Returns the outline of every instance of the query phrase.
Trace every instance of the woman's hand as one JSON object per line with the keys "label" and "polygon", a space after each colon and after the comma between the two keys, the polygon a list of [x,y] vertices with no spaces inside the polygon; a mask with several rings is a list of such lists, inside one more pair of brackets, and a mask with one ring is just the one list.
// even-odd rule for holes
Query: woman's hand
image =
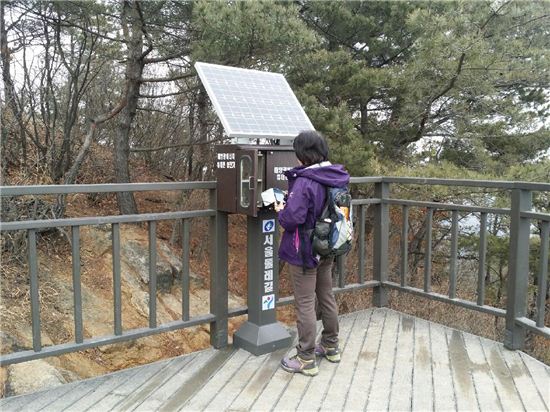
{"label": "woman's hand", "polygon": [[286,205],[282,202],[276,202],[274,208],[276,212],[279,212],[283,210],[285,206]]}

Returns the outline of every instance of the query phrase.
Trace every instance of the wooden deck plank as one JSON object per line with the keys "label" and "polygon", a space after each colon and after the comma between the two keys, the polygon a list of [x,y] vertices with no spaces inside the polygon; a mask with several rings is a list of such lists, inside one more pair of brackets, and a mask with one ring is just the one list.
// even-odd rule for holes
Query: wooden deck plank
{"label": "wooden deck plank", "polygon": [[412,410],[422,411],[432,410],[434,405],[433,392],[433,384],[432,357],[430,341],[430,337],[429,322],[417,318],[415,320],[414,337],[413,360],[414,364],[412,400]]}
{"label": "wooden deck plank", "polygon": [[80,382],[76,385],[70,390],[62,396],[58,398],[48,405],[41,410],[46,411],[50,411],[55,412],[64,410],[89,393],[90,393],[106,381],[106,377],[102,377],[95,379],[91,382],[86,381]]}
{"label": "wooden deck plank", "polygon": [[121,411],[133,410],[140,405],[160,387],[161,387],[176,374],[182,370],[196,355],[192,354],[191,355],[178,357],[170,360],[170,362],[147,380],[142,386],[130,393],[120,402],[113,406],[112,410]]}
{"label": "wooden deck plank", "polygon": [[231,347],[221,350],[210,349],[188,355],[57,387],[50,390],[0,400],[0,410],[5,411],[102,411],[112,409],[118,411],[136,410],[141,411],[207,410],[212,411],[285,410],[411,410],[463,410],[548,411],[550,394],[550,367],[519,351],[508,351],[499,343],[399,313],[385,308],[373,308],[341,316],[342,360],[338,365],[322,360],[319,375],[313,378],[284,372],[279,364],[282,357],[292,349],[286,348],[258,358]]}
{"label": "wooden deck plank", "polygon": [[479,410],[476,394],[471,374],[471,363],[466,350],[462,333],[456,330],[447,329],[446,332],[454,384],[457,402],[457,409],[466,411]]}
{"label": "wooden deck plank", "polygon": [[[343,351],[341,359],[325,393],[321,409],[327,411],[342,410],[346,401],[348,390],[353,377],[353,372],[355,368],[364,339],[365,333],[367,329],[371,312],[362,311],[358,313],[346,340],[342,346]],[[310,386],[317,388],[316,382]],[[323,363],[330,363],[324,359]],[[309,403],[304,404],[305,409]]]}
{"label": "wooden deck plank", "polygon": [[148,411],[157,410],[181,388],[185,385],[187,385],[189,380],[216,355],[217,351],[211,349],[207,349],[199,352],[182,368],[163,384],[147,396],[142,403],[138,405],[132,410],[141,411]]}
{"label": "wooden deck plank", "polygon": [[433,385],[434,383],[434,406],[436,411],[442,411],[457,410],[456,398],[449,356],[446,334],[446,329],[441,325],[430,323],[430,333],[432,349],[433,372],[434,376]]}
{"label": "wooden deck plank", "polygon": [[414,343],[414,318],[407,315],[400,314],[400,323],[396,343],[395,364],[390,392],[389,410],[396,410],[401,411],[410,409],[412,404],[412,389],[413,363],[412,350]]}
{"label": "wooden deck plank", "polygon": [[[26,412],[27,411],[31,412],[34,411],[41,410],[51,403],[64,396],[74,387],[74,384],[66,384],[48,390],[42,391],[38,395],[28,402],[21,405],[17,410]],[[16,410],[13,405],[9,408],[12,410]],[[2,407],[1,411],[5,411],[4,407]]]}
{"label": "wooden deck plank", "polygon": [[264,389],[269,383],[272,377],[280,368],[280,361],[291,349],[295,345],[294,341],[292,347],[280,349],[272,353],[266,358],[264,362],[258,369],[256,373],[249,381],[238,396],[229,407],[229,410],[234,411],[246,411],[250,410],[252,406]]}
{"label": "wooden deck plank", "polygon": [[21,411],[24,405],[32,401],[42,394],[39,392],[35,392],[33,393],[20,395],[6,398],[0,399],[0,411],[9,411],[7,412],[16,411]]}
{"label": "wooden deck plank", "polygon": [[208,352],[213,352],[214,356],[210,357],[203,363],[197,361],[188,367],[184,376],[185,380],[170,397],[166,398],[163,403],[159,406],[158,410],[163,411],[173,411],[178,409],[189,401],[211,378],[233,355],[237,351],[231,346],[219,350],[209,349]]}
{"label": "wooden deck plank", "polygon": [[388,310],[386,315],[385,324],[382,336],[381,345],[378,356],[378,360],[374,372],[373,381],[368,400],[367,409],[376,411],[387,410],[389,405],[389,389],[391,384],[393,369],[395,362],[395,355],[396,341],[400,318],[398,313],[390,310]]}
{"label": "wooden deck plank", "polygon": [[367,403],[371,387],[373,383],[372,380],[377,361],[385,323],[385,319],[387,311],[378,309],[371,309],[372,313],[364,341],[349,389],[344,409],[347,410],[363,410]]}
{"label": "wooden deck plank", "polygon": [[466,350],[470,365],[472,379],[478,402],[479,408],[484,411],[495,411],[502,410],[502,405],[496,391],[492,376],[490,372],[489,365],[481,346],[478,337],[470,334],[462,333]]}
{"label": "wooden deck plank", "polygon": [[221,390],[217,393],[206,407],[205,410],[216,412],[223,410],[227,410],[232,403],[239,395],[246,385],[265,361],[269,358],[269,354],[265,355],[259,356],[250,356],[247,361],[243,363],[241,368],[231,377]]}
{"label": "wooden deck plank", "polygon": [[278,400],[292,378],[292,375],[286,372],[279,367],[278,367],[276,371],[272,376],[270,381],[260,394],[250,409],[253,411],[264,411],[271,410]]}
{"label": "wooden deck plank", "polygon": [[[323,396],[328,389],[332,377],[338,366],[322,359],[318,359],[319,374],[313,378],[297,374],[292,375],[292,379],[276,405],[275,410],[283,411],[307,408],[312,409],[316,409],[320,407]],[[356,314],[348,314],[340,317],[339,324],[339,335],[341,348],[345,350]],[[318,338],[320,339],[322,326],[319,330]],[[313,398],[310,396],[313,392]]]}
{"label": "wooden deck plank", "polygon": [[498,393],[504,410],[511,411],[521,411],[525,409],[514,382],[512,375],[503,358],[499,346],[502,346],[502,344],[486,339],[480,338],[480,342],[484,351],[485,355],[488,360],[490,369],[492,374],[497,393]]}
{"label": "wooden deck plank", "polygon": [[499,347],[500,351],[511,373],[516,388],[520,396],[525,407],[529,411],[545,411],[547,410],[534,382],[521,357],[519,352],[509,350],[503,347]]}
{"label": "wooden deck plank", "polygon": [[229,381],[234,378],[245,362],[247,362],[252,355],[244,350],[243,349],[239,349],[229,358],[222,368],[217,371],[202,387],[189,401],[182,406],[179,410],[190,410],[194,411],[199,410],[204,410],[210,402],[213,396],[220,392]]}
{"label": "wooden deck plank", "polygon": [[0,411],[18,411],[27,410],[24,405],[27,405],[39,398],[44,396],[50,392],[56,393],[60,391],[65,385],[47,389],[46,389],[35,392],[0,399]]}
{"label": "wooden deck plank", "polygon": [[95,391],[76,402],[70,409],[77,411],[91,410],[98,411],[105,411],[110,409],[115,405],[122,400],[129,394],[147,382],[150,377],[166,366],[167,361],[163,361],[139,367],[135,373],[127,377],[115,374]]}
{"label": "wooden deck plank", "polygon": [[545,365],[541,362],[525,354],[526,353],[519,352],[520,357],[521,357],[533,380],[545,405],[547,410],[550,410],[550,368]]}
{"label": "wooden deck plank", "polygon": [[[112,390],[126,381],[132,378],[139,373],[140,367],[130,369],[117,372],[99,378],[87,380],[83,382],[92,386],[92,390],[87,392],[83,391],[82,396],[76,398],[73,402],[66,405],[62,411],[80,411],[94,405],[95,402],[107,394]],[[95,385],[95,380],[100,380],[99,385]]]}

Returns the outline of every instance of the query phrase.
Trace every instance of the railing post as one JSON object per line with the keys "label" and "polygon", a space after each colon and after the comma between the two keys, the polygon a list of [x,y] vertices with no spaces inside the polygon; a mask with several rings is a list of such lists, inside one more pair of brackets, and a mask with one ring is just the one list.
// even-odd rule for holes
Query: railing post
{"label": "railing post", "polygon": [[[209,223],[210,263],[210,312],[216,316],[216,320],[210,323],[210,333],[211,345],[215,348],[221,348],[227,346],[228,342],[228,217],[227,213],[217,211],[215,216],[210,218]],[[209,205],[211,209],[216,209],[216,191],[211,189]]]}
{"label": "railing post", "polygon": [[512,190],[511,209],[510,236],[509,259],[509,266],[507,288],[506,327],[504,345],[509,349],[520,349],[523,347],[525,338],[525,329],[515,323],[515,319],[526,316],[527,306],[527,294],[529,270],[529,249],[530,219],[521,217],[521,212],[531,210],[532,204],[532,195],[530,191],[519,189]]}
{"label": "railing post", "polygon": [[[380,203],[375,205],[375,226],[374,230],[373,261],[373,272],[374,280],[381,282],[387,281],[388,272],[388,254],[389,232],[389,205],[383,201],[389,197],[389,184],[385,182],[380,182],[375,184],[375,197],[380,199]],[[386,288],[381,284],[374,288],[373,299],[373,304],[378,307],[383,307],[388,305],[388,293]]]}

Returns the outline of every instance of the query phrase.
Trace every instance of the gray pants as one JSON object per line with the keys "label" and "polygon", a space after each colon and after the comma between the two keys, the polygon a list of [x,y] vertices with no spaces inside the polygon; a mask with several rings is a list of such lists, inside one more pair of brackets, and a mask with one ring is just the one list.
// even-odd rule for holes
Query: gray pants
{"label": "gray pants", "polygon": [[316,342],[316,319],[322,319],[323,328],[321,342],[324,346],[337,347],[339,327],[338,320],[338,309],[332,289],[332,269],[333,259],[322,259],[316,269],[308,269],[304,272],[302,267],[289,264],[289,271],[291,275],[294,289],[295,305],[297,316],[297,325],[299,340],[296,348],[300,357],[305,360],[314,359],[314,350]]}

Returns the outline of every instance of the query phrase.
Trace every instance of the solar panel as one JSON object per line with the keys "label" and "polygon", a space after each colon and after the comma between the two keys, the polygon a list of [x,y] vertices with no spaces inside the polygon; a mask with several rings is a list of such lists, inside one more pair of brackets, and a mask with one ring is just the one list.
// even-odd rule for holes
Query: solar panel
{"label": "solar panel", "polygon": [[291,140],[300,132],[304,130],[315,130],[286,80],[282,74],[197,62],[195,67],[228,136],[235,138],[265,138],[287,140]]}

